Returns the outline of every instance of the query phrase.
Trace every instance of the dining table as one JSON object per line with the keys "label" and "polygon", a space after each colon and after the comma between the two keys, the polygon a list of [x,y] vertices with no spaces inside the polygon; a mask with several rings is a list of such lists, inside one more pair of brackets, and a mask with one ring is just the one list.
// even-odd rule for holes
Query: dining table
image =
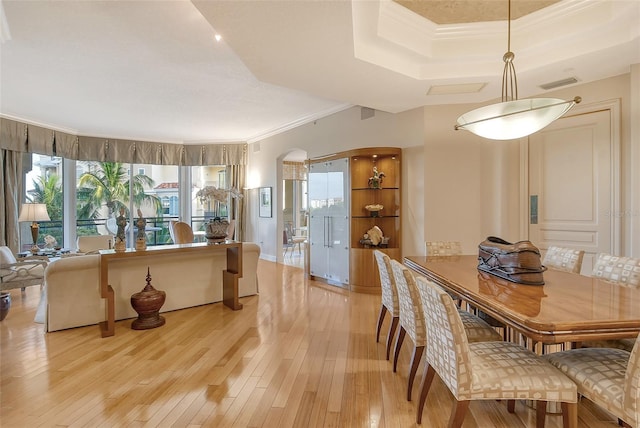
{"label": "dining table", "polygon": [[627,338],[636,338],[640,330],[640,289],[628,287],[594,277],[573,273],[549,269],[543,273],[544,285],[524,285],[508,281],[477,269],[478,257],[473,255],[443,257],[407,256],[403,261],[405,266],[439,285],[451,293],[536,342],[548,344]]}

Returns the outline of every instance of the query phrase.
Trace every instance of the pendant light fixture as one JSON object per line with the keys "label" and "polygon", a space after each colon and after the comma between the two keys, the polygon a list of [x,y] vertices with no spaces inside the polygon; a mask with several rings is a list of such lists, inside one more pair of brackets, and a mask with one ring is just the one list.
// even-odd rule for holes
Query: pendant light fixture
{"label": "pendant light fixture", "polygon": [[573,106],[581,101],[581,97],[577,96],[573,99],[568,101],[555,98],[534,98],[518,100],[517,79],[513,61],[515,56],[510,47],[511,19],[511,0],[508,0],[508,48],[502,59],[505,63],[502,80],[502,102],[482,107],[463,114],[457,120],[455,130],[463,129],[485,138],[499,140],[515,139],[527,136],[545,127],[563,115]]}

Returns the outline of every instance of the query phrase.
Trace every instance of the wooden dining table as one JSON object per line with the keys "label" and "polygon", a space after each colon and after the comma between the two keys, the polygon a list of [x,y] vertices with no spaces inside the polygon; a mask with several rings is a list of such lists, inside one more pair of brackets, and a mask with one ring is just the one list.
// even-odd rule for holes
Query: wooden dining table
{"label": "wooden dining table", "polygon": [[441,257],[409,256],[404,258],[404,264],[418,274],[424,276],[438,284],[448,291],[460,297],[474,307],[478,308],[536,342],[551,344],[592,340],[627,338],[635,338],[640,330],[640,289],[631,288],[588,276],[548,269],[543,273],[544,285],[527,285],[517,284],[477,270],[478,258],[473,255]]}

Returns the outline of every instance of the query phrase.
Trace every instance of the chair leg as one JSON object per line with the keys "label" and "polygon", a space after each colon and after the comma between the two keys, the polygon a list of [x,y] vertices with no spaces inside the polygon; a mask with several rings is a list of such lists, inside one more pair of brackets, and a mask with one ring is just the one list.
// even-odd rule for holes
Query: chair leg
{"label": "chair leg", "polygon": [[376,343],[380,342],[379,341],[379,338],[380,332],[387,310],[386,306],[383,304],[381,304],[378,320],[376,332]]}
{"label": "chair leg", "polygon": [[450,428],[457,428],[461,427],[470,403],[470,401],[459,401],[457,399],[453,407],[448,426]]}
{"label": "chair leg", "polygon": [[407,401],[411,401],[412,389],[413,384],[417,370],[419,364],[424,350],[424,346],[415,346],[413,352],[411,362],[409,375],[408,380]]}
{"label": "chair leg", "polygon": [[568,403],[562,402],[561,405],[563,416],[563,428],[578,428],[578,403]]}
{"label": "chair leg", "polygon": [[507,403],[507,409],[509,413],[515,413],[515,400],[508,400]]}
{"label": "chair leg", "polygon": [[536,403],[536,428],[544,428],[545,424],[546,413],[547,407],[547,403],[546,401],[538,400]]}
{"label": "chair leg", "polygon": [[397,370],[397,366],[398,358],[406,332],[406,331],[402,325],[401,324],[398,336],[396,340],[396,344],[395,348],[393,366],[393,372],[395,373]]}
{"label": "chair leg", "polygon": [[392,317],[392,320],[390,328],[388,334],[387,338],[386,353],[386,359],[389,360],[391,347],[392,345],[393,340],[399,321],[399,317]]}
{"label": "chair leg", "polygon": [[427,368],[423,375],[420,388],[419,400],[417,410],[416,423],[421,424],[422,415],[427,396],[433,380],[434,379],[435,371],[431,365],[427,363]]}

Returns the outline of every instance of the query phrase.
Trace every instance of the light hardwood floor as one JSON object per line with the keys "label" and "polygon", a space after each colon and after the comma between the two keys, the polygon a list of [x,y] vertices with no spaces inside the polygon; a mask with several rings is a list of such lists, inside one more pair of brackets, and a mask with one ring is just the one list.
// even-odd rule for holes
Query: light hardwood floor
{"label": "light hardwood floor", "polygon": [[[159,426],[261,427],[415,427],[415,402],[406,402],[406,379],[411,346],[405,344],[397,373],[392,373],[392,364],[386,360],[384,342],[375,343],[375,330],[380,296],[352,293],[304,279],[302,269],[259,261],[260,295],[241,299],[245,309],[234,312],[219,303],[165,314],[167,325],[153,330],[137,331],[130,328],[131,320],[116,322],[116,336],[102,339],[96,326],[44,334],[42,325],[32,322],[40,295],[39,287],[29,287],[23,295],[18,289],[12,292],[13,306],[8,316],[0,325],[1,336],[0,427],[74,426],[83,427]],[[535,427],[535,411],[518,401],[515,414],[508,414],[505,402],[472,402],[463,427]],[[450,393],[437,378],[427,399],[422,427],[441,427],[446,425],[452,402]],[[584,399],[579,406],[579,425],[586,427],[616,427],[614,419]],[[561,415],[551,415],[546,417],[546,427],[562,427]],[[152,284],[162,290],[162,278],[153,278]],[[422,373],[421,366],[414,388],[418,389]],[[389,323],[388,318],[382,329],[386,333]],[[141,290],[144,285],[144,273],[140,279]]]}

